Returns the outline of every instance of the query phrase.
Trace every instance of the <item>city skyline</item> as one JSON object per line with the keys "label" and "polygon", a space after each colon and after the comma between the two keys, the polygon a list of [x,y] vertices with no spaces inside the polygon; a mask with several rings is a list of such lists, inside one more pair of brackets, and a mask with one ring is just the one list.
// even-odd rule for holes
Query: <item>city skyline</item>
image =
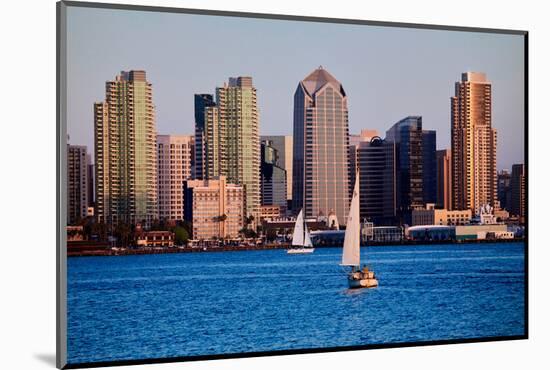
{"label": "city skyline", "polygon": [[[141,13],[100,10],[84,13],[76,7],[69,18],[68,86],[69,92],[68,131],[73,145],[85,145],[93,149],[93,116],[90,112],[90,103],[102,99],[103,84],[97,81],[106,81],[121,70],[144,69],[154,87],[158,134],[194,134],[193,94],[213,93],[213,88],[230,76],[243,75],[252,77],[257,88],[261,135],[290,135],[292,131],[292,98],[296,82],[320,64],[332,72],[343,84],[349,97],[349,133],[357,133],[362,129],[376,129],[383,133],[395,122],[409,115],[422,115],[425,129],[437,131],[437,149],[450,148],[450,98],[453,94],[454,83],[463,71],[478,71],[486,73],[493,85],[493,126],[500,132],[496,167],[511,169],[512,163],[524,163],[523,40],[521,36],[449,31],[423,30],[320,23],[152,13],[142,18]],[[240,42],[211,44],[221,27],[226,37]],[[149,45],[146,53],[135,51],[136,39]],[[216,59],[215,52],[225,55],[223,63]],[[254,27],[260,27],[259,35],[249,32]],[[154,43],[161,35],[167,43]],[[198,26],[201,31],[199,38],[194,31]],[[240,53],[244,48],[251,49],[245,54]],[[107,37],[106,34],[116,34],[117,38]],[[291,55],[294,63],[287,63]],[[304,44],[305,38],[312,41]]]}

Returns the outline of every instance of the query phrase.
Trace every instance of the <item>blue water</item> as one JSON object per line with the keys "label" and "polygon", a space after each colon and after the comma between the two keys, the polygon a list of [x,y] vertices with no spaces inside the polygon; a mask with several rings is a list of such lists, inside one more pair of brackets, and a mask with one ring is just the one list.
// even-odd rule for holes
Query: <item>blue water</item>
{"label": "blue water", "polygon": [[345,274],[339,264],[341,248],[318,249],[312,255],[287,255],[284,250],[73,258],[68,258],[68,362],[74,363],[279,350],[483,337],[524,335],[524,243],[377,247],[362,248],[362,257],[376,273],[380,284],[377,289],[348,291]]}

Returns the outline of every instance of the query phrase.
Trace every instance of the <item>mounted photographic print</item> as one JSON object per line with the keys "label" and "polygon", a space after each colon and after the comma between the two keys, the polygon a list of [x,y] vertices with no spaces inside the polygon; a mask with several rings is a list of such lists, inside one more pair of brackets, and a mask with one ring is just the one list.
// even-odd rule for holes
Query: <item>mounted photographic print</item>
{"label": "mounted photographic print", "polygon": [[58,340],[57,366],[63,368],[134,364],[502,340],[527,339],[527,32],[321,18],[75,2],[58,2]]}

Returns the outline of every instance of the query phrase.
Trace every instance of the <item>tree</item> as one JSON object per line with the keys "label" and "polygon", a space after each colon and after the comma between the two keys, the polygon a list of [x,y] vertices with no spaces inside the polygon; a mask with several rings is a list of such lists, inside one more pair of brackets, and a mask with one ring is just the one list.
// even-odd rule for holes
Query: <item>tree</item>
{"label": "tree", "polygon": [[175,244],[178,245],[182,245],[186,244],[189,239],[189,235],[186,229],[182,226],[176,226],[173,231],[175,235]]}

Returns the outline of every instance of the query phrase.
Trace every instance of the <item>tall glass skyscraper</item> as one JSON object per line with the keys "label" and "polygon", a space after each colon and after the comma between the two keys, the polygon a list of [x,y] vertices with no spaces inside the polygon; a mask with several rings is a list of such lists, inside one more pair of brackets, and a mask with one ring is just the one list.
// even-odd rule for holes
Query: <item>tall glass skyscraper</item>
{"label": "tall glass skyscraper", "polygon": [[193,177],[199,179],[207,178],[203,167],[205,167],[204,163],[206,156],[207,147],[205,143],[205,133],[207,110],[211,107],[216,107],[212,94],[194,94],[194,100],[195,124],[195,160]]}
{"label": "tall glass skyscraper", "polygon": [[113,223],[121,222],[130,223],[142,223],[147,226],[154,220],[158,218],[157,185],[156,129],[152,96],[152,86],[146,79],[146,71],[123,71],[112,81],[106,82],[106,101],[94,104],[96,195],[97,218],[100,222]]}
{"label": "tall glass skyscraper", "polygon": [[294,95],[294,134],[293,157],[293,212],[299,212],[303,207],[306,217],[315,217],[321,213],[326,215],[333,211],[336,215],[340,224],[345,224],[349,209],[349,138],[347,96],[342,84],[323,68],[319,67],[307,76],[304,80],[300,81]]}
{"label": "tall glass skyscraper", "polygon": [[452,193],[453,209],[462,210],[470,209],[477,214],[481,206],[488,204],[494,206],[497,199],[497,177],[496,156],[497,136],[496,129],[492,128],[492,88],[484,73],[468,72],[462,74],[461,82],[455,82],[455,96],[451,98],[452,184]]}

